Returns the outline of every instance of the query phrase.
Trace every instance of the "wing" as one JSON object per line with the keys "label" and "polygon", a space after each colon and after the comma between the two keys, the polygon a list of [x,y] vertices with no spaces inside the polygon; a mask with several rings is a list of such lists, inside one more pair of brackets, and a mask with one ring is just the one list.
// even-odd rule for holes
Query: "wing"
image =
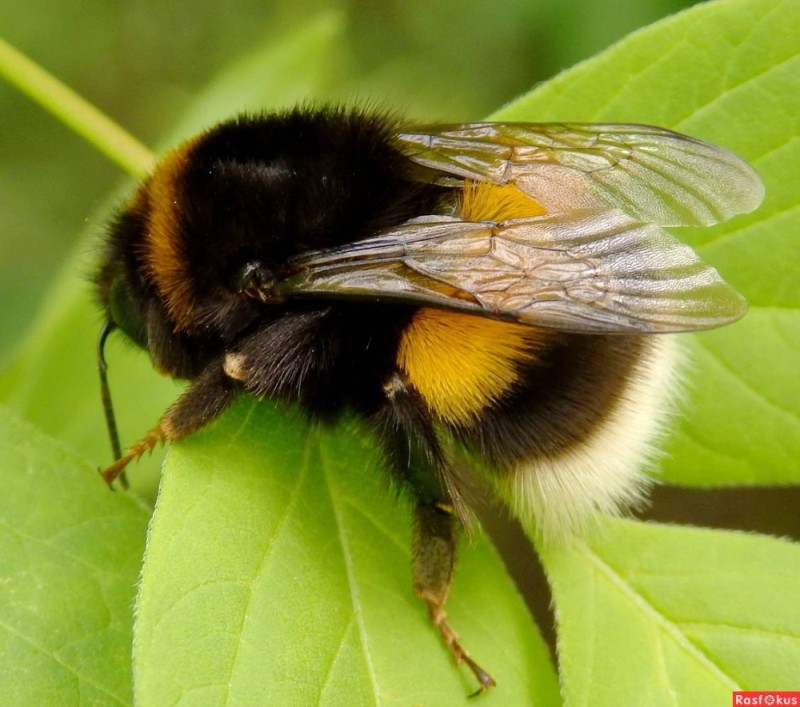
{"label": "wing", "polygon": [[626,124],[577,124],[476,123],[424,128],[419,132],[404,132],[397,135],[397,147],[415,162],[443,173],[442,184],[456,178],[514,184],[539,202],[550,212],[563,212],[578,208],[617,208],[639,221],[667,226],[692,226],[709,225],[755,209],[763,200],[764,188],[757,174],[747,163],[723,148],[661,128]]}
{"label": "wing", "polygon": [[371,300],[398,300],[456,309],[559,330],[593,333],[671,332],[708,329],[736,320],[746,312],[746,302],[688,247],[655,225],[638,221],[619,209],[586,208],[496,223],[467,222],[444,218],[413,221],[377,236],[333,249],[310,253],[293,260],[281,277],[275,293],[287,297],[336,297]]}

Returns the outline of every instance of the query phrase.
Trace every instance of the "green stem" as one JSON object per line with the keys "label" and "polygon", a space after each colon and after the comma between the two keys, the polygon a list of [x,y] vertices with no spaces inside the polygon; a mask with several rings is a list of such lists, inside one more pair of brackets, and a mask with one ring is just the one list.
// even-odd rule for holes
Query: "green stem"
{"label": "green stem", "polygon": [[139,142],[117,124],[61,82],[0,38],[0,75],[51,113],[129,173],[140,178],[150,171],[154,163],[154,157],[151,151]]}

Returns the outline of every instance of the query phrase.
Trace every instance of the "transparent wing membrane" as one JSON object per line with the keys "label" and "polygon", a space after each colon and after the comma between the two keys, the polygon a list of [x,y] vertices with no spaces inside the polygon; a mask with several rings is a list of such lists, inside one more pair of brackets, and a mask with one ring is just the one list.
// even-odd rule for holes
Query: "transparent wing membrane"
{"label": "transparent wing membrane", "polygon": [[689,248],[657,226],[638,222],[619,210],[587,209],[510,221],[498,224],[449,221],[408,224],[377,237],[336,249],[309,254],[295,261],[280,286],[283,294],[301,293],[363,298],[395,298],[438,305],[556,329],[591,332],[672,332],[712,328],[740,318],[746,310],[746,302]]}
{"label": "transparent wing membrane", "polygon": [[723,148],[664,129],[642,125],[561,123],[555,124],[475,123],[404,133],[397,136],[399,148],[416,162],[456,177],[515,184],[552,212],[577,208],[606,206],[620,209],[634,218],[664,226],[696,226],[711,225],[757,208],[763,198],[763,186],[758,176],[747,163]]}

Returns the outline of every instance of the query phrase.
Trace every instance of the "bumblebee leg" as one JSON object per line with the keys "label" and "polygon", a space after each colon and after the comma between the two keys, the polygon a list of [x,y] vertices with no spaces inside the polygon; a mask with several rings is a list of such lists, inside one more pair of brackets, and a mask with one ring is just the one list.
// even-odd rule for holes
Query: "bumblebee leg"
{"label": "bumblebee leg", "polygon": [[200,429],[212,421],[226,409],[241,389],[239,385],[225,374],[218,361],[195,379],[189,388],[160,418],[157,425],[115,462],[100,472],[104,480],[110,485],[121,475],[128,464],[150,451],[160,443],[179,440]]}
{"label": "bumblebee leg", "polygon": [[426,499],[451,505],[465,526],[469,525],[471,516],[460,479],[450,464],[440,442],[426,405],[415,389],[399,373],[395,373],[383,387],[388,403],[379,416],[381,437],[385,442],[392,471],[399,482],[413,491],[416,498]]}
{"label": "bumblebee leg", "polygon": [[465,663],[477,678],[480,692],[496,684],[493,678],[474,661],[458,640],[458,636],[449,624],[444,607],[447,599],[456,561],[456,553],[458,516],[463,521],[469,514],[459,483],[458,475],[453,470],[439,441],[427,407],[411,385],[399,374],[394,374],[384,387],[388,404],[380,416],[382,437],[386,442],[392,469],[397,480],[411,491],[416,501],[412,567],[414,593],[427,604],[431,621],[441,634],[446,645],[457,663]]}
{"label": "bumblebee leg", "polygon": [[474,661],[459,641],[458,635],[449,624],[444,606],[449,592],[456,560],[456,531],[451,511],[441,504],[419,503],[416,508],[413,553],[413,583],[415,594],[427,604],[431,621],[441,634],[444,641],[457,663],[465,663],[479,681],[479,693],[497,684],[493,678]]}

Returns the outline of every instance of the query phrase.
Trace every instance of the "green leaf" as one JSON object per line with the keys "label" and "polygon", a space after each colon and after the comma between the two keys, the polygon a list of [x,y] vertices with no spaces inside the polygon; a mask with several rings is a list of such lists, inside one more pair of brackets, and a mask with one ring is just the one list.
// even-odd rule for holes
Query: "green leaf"
{"label": "green leaf", "polygon": [[767,197],[759,211],[711,229],[680,229],[675,234],[692,245],[749,299],[751,310],[744,320],[728,328],[685,338],[693,360],[687,372],[688,397],[678,429],[668,445],[663,470],[665,479],[688,484],[783,483],[800,480],[800,348],[800,288],[796,287],[800,247],[800,119],[800,4],[792,0],[721,0],[703,4],[635,33],[607,51],[567,71],[501,111],[494,118],[525,120],[571,120],[637,122],[666,126],[723,145],[751,161],[766,183]]}
{"label": "green leaf", "polygon": [[[356,425],[344,425],[333,431],[311,429],[296,415],[279,412],[267,404],[244,401],[221,421],[170,450],[148,545],[137,609],[135,652],[136,697],[139,704],[216,703],[287,704],[456,704],[477,687],[469,673],[455,667],[428,620],[427,611],[411,590],[410,513],[404,502],[391,493],[373,445]],[[448,608],[452,621],[476,659],[492,671],[500,684],[480,701],[504,705],[557,704],[558,687],[543,644],[492,548],[482,539],[465,547]]]}
{"label": "green leaf", "polygon": [[645,524],[617,520],[606,523],[595,541],[541,549],[553,591],[558,620],[560,672],[564,698],[571,705],[730,705],[732,690],[796,690],[800,650],[800,546],[786,541],[747,534]]}
{"label": "green leaf", "polygon": [[[332,432],[310,431],[290,413],[277,413],[267,404],[242,403],[216,425],[175,448],[168,463],[141,584],[135,640],[136,691],[140,703],[254,701],[266,694],[289,704],[316,699],[333,704],[401,702],[461,703],[472,682],[453,667],[410,589],[408,511],[386,489],[363,434],[348,428]],[[703,5],[642,32],[526,96],[502,114],[524,120],[610,120],[650,122],[680,129],[725,145],[754,161],[767,182],[768,198],[762,211],[715,229],[680,232],[749,297],[754,310],[740,325],[691,339],[696,357],[687,416],[670,445],[669,478],[705,483],[739,480],[770,482],[798,478],[797,313],[795,278],[797,210],[798,5],[774,0],[726,0]],[[0,388],[18,410],[97,460],[108,455],[92,369],[97,322],[74,264]],[[556,688],[542,645],[493,552],[482,539],[464,549],[448,609],[465,643],[501,683],[485,699],[502,704],[556,703]],[[635,653],[589,676],[585,651],[617,633],[594,633],[588,645],[577,618],[595,583],[593,554],[576,548],[543,553],[557,594],[565,685],[573,702],[598,703],[595,680],[615,695],[626,692],[626,665],[639,666]],[[173,386],[161,387],[143,355],[111,350],[112,377],[119,410],[137,409],[121,424],[127,440],[150,425],[175,394]],[[611,524],[610,536],[587,547],[600,558],[614,549],[649,552],[634,524]],[[745,659],[727,635],[714,644],[710,635],[703,635],[723,685]],[[765,633],[764,661],[747,667],[747,680],[768,676],[772,667],[787,665],[789,639]],[[747,627],[766,626],[772,598],[741,589],[738,576],[730,584],[749,612]],[[286,52],[281,71],[291,71],[296,56],[301,75],[326,61],[325,42],[311,32],[308,54]],[[668,683],[677,695],[717,674],[675,650],[688,676]],[[714,602],[690,585],[682,607],[698,602],[697,630],[714,617]],[[701,544],[670,534],[671,556],[701,553]],[[620,624],[654,639],[643,621],[626,618],[617,601]],[[212,119],[221,103],[187,122],[193,125]],[[715,546],[722,534],[706,533],[703,542]],[[798,625],[781,602],[779,616]],[[756,563],[755,576],[772,568]],[[741,549],[724,546],[730,559]]]}
{"label": "green leaf", "polygon": [[140,567],[149,512],[128,495],[110,493],[92,468],[58,443],[0,407],[0,423],[5,433],[0,438],[0,482],[4,491],[0,503],[0,545],[3,549],[0,588],[0,662],[3,678],[0,682],[0,703],[17,707],[90,704],[129,704],[131,700],[130,650],[132,629],[132,606]]}

